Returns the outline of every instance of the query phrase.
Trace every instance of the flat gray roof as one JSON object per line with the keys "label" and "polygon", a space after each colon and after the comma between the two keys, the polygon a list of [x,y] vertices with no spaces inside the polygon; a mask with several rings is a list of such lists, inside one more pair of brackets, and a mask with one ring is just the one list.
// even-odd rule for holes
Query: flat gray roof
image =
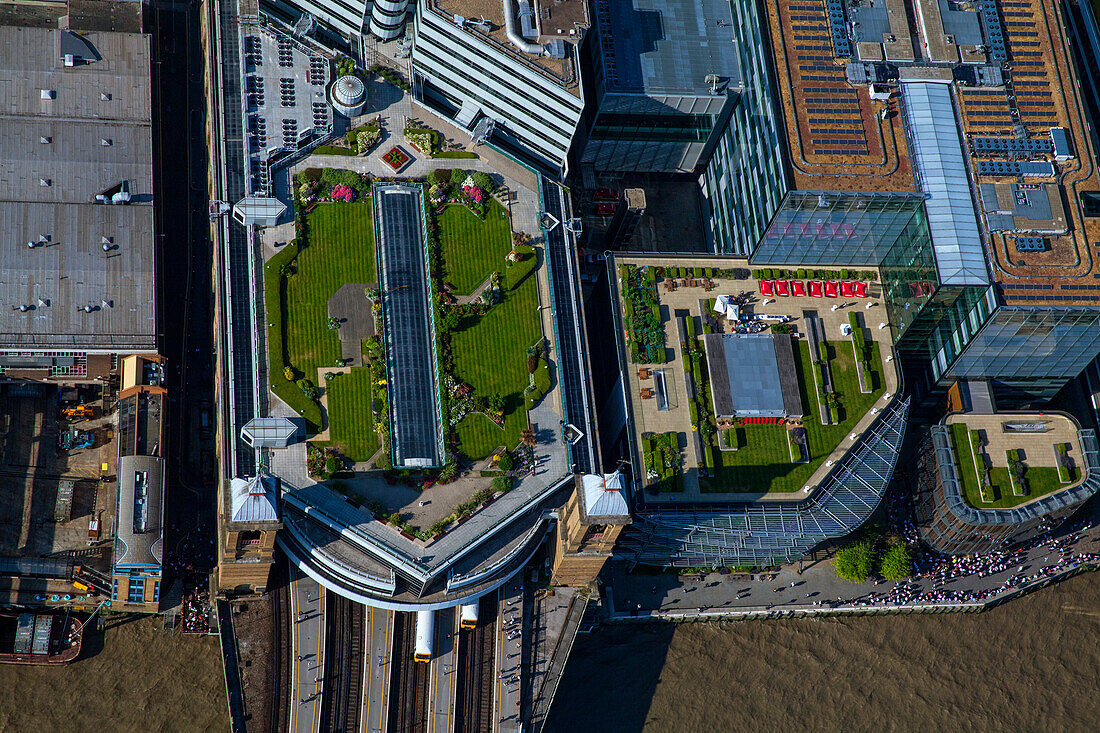
{"label": "flat gray roof", "polygon": [[709,85],[704,81],[707,75],[714,74],[736,84],[740,83],[741,73],[734,44],[733,19],[730,3],[722,0],[596,0],[596,12],[601,34],[600,43],[604,50],[603,65],[608,91],[668,94],[709,95]]}
{"label": "flat gray roof", "polygon": [[[0,26],[0,104],[7,105],[0,117],[0,222],[0,289],[8,301],[0,305],[0,349],[34,350],[55,349],[154,350],[157,344],[149,36],[135,33],[88,32],[77,36],[66,30]],[[95,204],[96,195],[126,180],[132,201],[126,205]],[[72,67],[65,67],[62,52],[84,48],[87,54]]]}
{"label": "flat gray roof", "polygon": [[122,456],[118,462],[118,508],[114,566],[140,565],[145,566],[160,566],[162,559],[162,539],[164,476],[164,458],[148,456]]}
{"label": "flat gray roof", "polygon": [[719,416],[745,416],[778,417],[802,414],[789,336],[776,336],[765,334],[706,334],[704,338],[715,414]]}

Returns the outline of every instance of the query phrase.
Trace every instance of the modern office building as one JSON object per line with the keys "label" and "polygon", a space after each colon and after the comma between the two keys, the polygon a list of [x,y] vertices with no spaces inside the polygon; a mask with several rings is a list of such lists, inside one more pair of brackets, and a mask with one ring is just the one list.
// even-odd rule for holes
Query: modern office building
{"label": "modern office building", "polygon": [[[921,538],[937,552],[960,555],[987,552],[1016,544],[1056,526],[1100,490],[1100,448],[1093,430],[1081,429],[1071,417],[1058,413],[953,413],[931,429],[934,465],[922,466],[921,481],[924,485],[916,502]],[[1007,464],[1005,445],[1021,457],[1019,473]]]}
{"label": "modern office building", "polygon": [[472,3],[465,0],[425,0],[417,5],[412,63],[413,89],[416,101],[472,136],[476,142],[486,143],[518,161],[560,180],[569,172],[568,159],[585,104],[578,47],[589,27],[586,0],[486,3]]}
{"label": "modern office building", "polygon": [[649,0],[594,0],[592,6],[596,21],[587,46],[590,53],[595,97],[589,103],[591,120],[581,163],[599,172],[694,173],[704,166],[725,128],[738,93],[743,89],[738,55],[732,52],[735,38],[731,5],[727,0],[656,2]]}
{"label": "modern office building", "polygon": [[767,33],[767,21],[761,14],[763,4],[749,0],[734,0],[730,5],[732,12],[731,28],[735,39],[730,48],[738,59],[741,83],[729,120],[710,157],[700,181],[709,221],[706,232],[712,251],[747,256],[759,240],[792,184],[788,170],[783,117]]}
{"label": "modern office building", "polygon": [[157,349],[156,258],[154,219],[149,36],[145,34],[0,26],[0,87],[8,109],[0,119],[0,147],[0,282],[7,301],[0,309],[0,374],[9,379],[90,381],[108,376],[126,354],[155,354]]}
{"label": "modern office building", "polygon": [[948,377],[963,379],[989,379],[1003,402],[1034,402],[1050,398],[1070,380],[1079,375],[1100,352],[1100,309],[1094,308],[1043,306],[1038,307],[1000,306],[947,373]]}

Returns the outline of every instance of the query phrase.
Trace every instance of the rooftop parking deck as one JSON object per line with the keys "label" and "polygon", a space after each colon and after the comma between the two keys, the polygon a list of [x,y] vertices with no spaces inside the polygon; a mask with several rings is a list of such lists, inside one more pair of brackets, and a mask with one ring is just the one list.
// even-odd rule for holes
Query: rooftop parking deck
{"label": "rooftop parking deck", "polygon": [[[782,280],[784,295],[778,295],[777,280],[771,280],[771,298],[761,295],[761,281],[752,277],[746,261],[727,258],[638,257],[629,254],[612,258],[615,274],[622,265],[654,268],[659,328],[664,337],[664,348],[646,350],[633,361],[629,338],[638,338],[632,314],[638,311],[620,279],[618,306],[626,340],[619,345],[628,362],[626,378],[636,456],[645,462],[646,446],[676,465],[670,478],[657,466],[647,480],[655,485],[645,501],[659,503],[802,500],[812,493],[897,393],[898,377],[889,328],[879,326],[886,317],[878,283],[865,283],[867,298],[841,297],[840,282]],[[682,349],[708,332],[766,331],[783,316],[789,317],[783,325],[790,330],[803,415],[788,414],[784,417],[739,414],[714,420],[705,360]],[[741,295],[740,322],[716,314],[713,301],[720,295]],[[835,413],[830,411],[821,390],[836,392],[839,406]],[[828,370],[819,370],[811,354],[818,354],[827,353]],[[858,341],[863,340],[868,356],[857,359]],[[854,314],[862,339],[852,333],[850,314]],[[686,265],[691,276],[669,276]],[[803,449],[798,446],[800,432],[806,436]],[[702,427],[710,417],[715,430]]]}

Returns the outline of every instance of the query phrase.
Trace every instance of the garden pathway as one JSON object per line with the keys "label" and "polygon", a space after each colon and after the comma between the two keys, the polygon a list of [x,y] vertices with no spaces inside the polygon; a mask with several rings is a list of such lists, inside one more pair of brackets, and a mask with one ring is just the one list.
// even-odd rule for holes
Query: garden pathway
{"label": "garden pathway", "polygon": [[457,305],[466,305],[475,302],[480,298],[482,294],[491,285],[492,273],[469,295],[455,295]]}
{"label": "garden pathway", "polygon": [[363,349],[362,342],[375,334],[375,324],[370,302],[364,291],[377,288],[376,284],[366,284],[348,283],[340,287],[327,303],[327,311],[330,318],[337,318],[341,324],[337,332],[341,345],[341,356],[345,363],[351,366],[361,366],[363,362],[362,353]]}

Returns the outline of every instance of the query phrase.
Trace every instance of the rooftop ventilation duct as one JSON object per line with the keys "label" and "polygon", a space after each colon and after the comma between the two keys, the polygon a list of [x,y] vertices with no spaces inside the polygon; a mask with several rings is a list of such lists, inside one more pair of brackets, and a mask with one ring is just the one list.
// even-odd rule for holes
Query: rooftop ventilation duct
{"label": "rooftop ventilation duct", "polygon": [[517,33],[515,14],[511,0],[503,0],[503,6],[506,35],[510,42],[518,49],[523,52],[535,55],[544,55],[544,49],[542,45],[528,42]]}
{"label": "rooftop ventilation duct", "polygon": [[530,0],[519,0],[519,15],[520,33],[524,39],[533,41],[537,40],[538,35],[535,23],[535,15]]}

